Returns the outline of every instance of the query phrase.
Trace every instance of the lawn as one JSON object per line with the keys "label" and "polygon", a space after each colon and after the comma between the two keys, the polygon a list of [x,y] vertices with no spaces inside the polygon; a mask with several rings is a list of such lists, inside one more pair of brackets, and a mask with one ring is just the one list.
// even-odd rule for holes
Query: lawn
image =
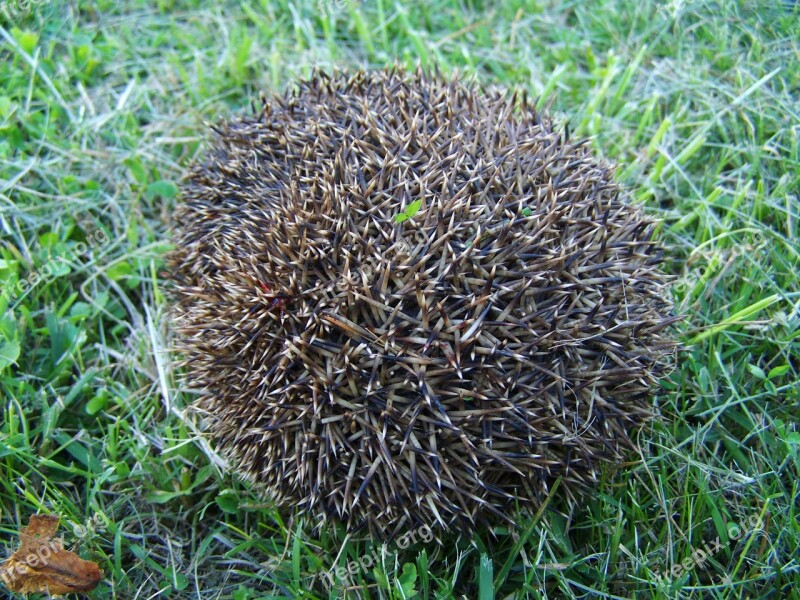
{"label": "lawn", "polygon": [[[0,6],[0,554],[14,552],[19,529],[37,512],[59,515],[66,546],[99,563],[105,575],[93,598],[185,598],[218,599],[371,597],[396,598],[730,598],[753,597],[800,598],[800,279],[800,5],[791,2],[623,1],[336,0],[235,2],[6,0]],[[571,507],[556,493],[540,512],[464,539],[453,536],[440,545],[420,533],[406,549],[329,529],[316,534],[310,519],[279,511],[225,469],[186,408],[193,400],[170,365],[164,256],[170,247],[169,226],[181,175],[203,148],[210,123],[248,111],[260,92],[282,91],[315,68],[374,68],[395,63],[456,72],[485,84],[526,90],[576,137],[587,137],[595,153],[619,164],[617,177],[660,224],[676,307],[686,317],[675,330],[685,348],[655,401],[663,417],[637,436],[639,451],[580,506]],[[341,577],[350,564],[367,556],[374,565]]]}

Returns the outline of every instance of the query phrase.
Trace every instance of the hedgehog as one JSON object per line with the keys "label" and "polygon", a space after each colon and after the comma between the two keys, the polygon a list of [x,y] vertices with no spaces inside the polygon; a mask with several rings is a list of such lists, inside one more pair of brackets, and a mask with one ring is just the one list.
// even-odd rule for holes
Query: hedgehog
{"label": "hedgehog", "polygon": [[592,156],[586,141],[574,141],[523,94],[485,88],[454,76],[396,68],[374,71],[314,73],[284,93],[264,96],[251,113],[214,125],[209,147],[188,169],[173,220],[174,248],[169,257],[175,347],[187,386],[199,392],[193,405],[203,416],[215,445],[233,470],[279,506],[304,512],[321,524],[334,522],[384,539],[422,524],[466,533],[481,523],[512,522],[518,511],[536,511],[555,487],[570,506],[599,485],[600,475],[624,461],[634,432],[657,414],[653,404],[659,381],[672,366],[676,344],[668,332],[674,320],[655,222],[630,201],[630,193],[613,180],[614,166]]}

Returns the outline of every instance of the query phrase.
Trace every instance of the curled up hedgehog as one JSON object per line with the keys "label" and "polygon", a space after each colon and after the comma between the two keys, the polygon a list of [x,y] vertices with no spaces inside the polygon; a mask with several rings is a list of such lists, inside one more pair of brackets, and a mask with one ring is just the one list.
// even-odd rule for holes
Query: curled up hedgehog
{"label": "curled up hedgehog", "polygon": [[522,98],[427,74],[393,70],[330,76],[318,72],[285,95],[267,98],[257,114],[219,125],[207,154],[188,171],[175,219],[175,249],[170,257],[176,338],[189,386],[202,391],[196,405],[207,418],[214,441],[237,472],[255,482],[276,504],[343,522],[349,531],[366,527],[380,539],[422,525],[467,531],[483,520],[512,519],[516,509],[537,509],[557,479],[569,502],[597,484],[599,470],[622,460],[632,429],[649,419],[654,388],[669,367],[676,345],[665,330],[674,322],[652,221],[628,201],[608,165],[592,157],[584,142],[572,142]]}

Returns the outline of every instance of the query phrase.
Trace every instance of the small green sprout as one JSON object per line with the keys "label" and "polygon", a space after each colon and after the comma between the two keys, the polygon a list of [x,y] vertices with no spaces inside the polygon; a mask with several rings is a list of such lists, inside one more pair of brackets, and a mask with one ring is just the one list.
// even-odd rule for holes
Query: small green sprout
{"label": "small green sprout", "polygon": [[394,216],[396,223],[401,223],[414,217],[419,211],[422,205],[422,201],[418,199],[408,205],[404,211]]}

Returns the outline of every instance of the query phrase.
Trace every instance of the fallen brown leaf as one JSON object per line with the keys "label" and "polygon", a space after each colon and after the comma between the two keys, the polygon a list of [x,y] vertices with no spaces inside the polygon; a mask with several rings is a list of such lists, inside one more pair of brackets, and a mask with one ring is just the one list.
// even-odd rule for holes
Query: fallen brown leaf
{"label": "fallen brown leaf", "polygon": [[72,552],[65,550],[60,539],[54,537],[58,529],[59,517],[44,515],[32,515],[28,527],[22,529],[19,535],[21,544],[18,550],[0,565],[0,578],[9,590],[26,595],[33,593],[45,593],[55,596],[71,593],[78,593],[92,591],[102,579],[102,573],[97,563],[84,560]]}

